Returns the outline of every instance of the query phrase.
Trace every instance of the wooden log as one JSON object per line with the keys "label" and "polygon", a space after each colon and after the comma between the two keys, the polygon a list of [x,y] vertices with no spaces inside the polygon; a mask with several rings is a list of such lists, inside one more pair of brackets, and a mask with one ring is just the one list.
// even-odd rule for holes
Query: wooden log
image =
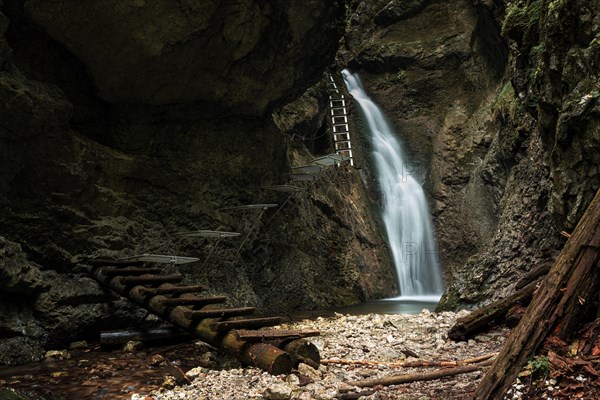
{"label": "wooden log", "polygon": [[453,368],[445,368],[430,372],[405,374],[381,378],[347,382],[350,386],[365,387],[372,387],[380,385],[384,386],[395,385],[420,381],[436,380],[442,378],[476,371],[492,364],[491,359],[477,364],[461,366]]}
{"label": "wooden log", "polygon": [[170,294],[177,295],[187,293],[194,293],[206,290],[206,287],[201,285],[177,286],[168,284],[166,285],[162,285],[157,288],[142,288],[141,292],[146,295],[159,295]]}
{"label": "wooden log", "polygon": [[184,314],[184,317],[194,321],[207,318],[219,318],[232,317],[252,314],[256,309],[253,307],[239,307],[241,308],[218,309],[206,309],[190,311],[186,311]]}
{"label": "wooden log", "polygon": [[165,327],[161,328],[132,329],[120,330],[102,331],[100,334],[100,345],[109,345],[122,344],[134,340],[142,341],[159,340],[181,338],[192,338],[189,334],[175,327]]}
{"label": "wooden log", "polygon": [[235,331],[241,340],[250,341],[280,340],[288,339],[297,339],[320,335],[319,330],[284,330],[280,329],[258,330],[251,330],[241,329]]}
{"label": "wooden log", "polygon": [[285,341],[279,342],[277,346],[281,348],[292,356],[292,359],[296,368],[300,362],[304,363],[315,369],[318,369],[320,364],[321,358],[318,348],[311,342],[305,339],[296,339],[298,340]]}
{"label": "wooden log", "polygon": [[106,277],[123,276],[127,276],[149,274],[160,274],[162,268],[139,268],[135,267],[117,268],[106,268],[102,267],[101,271]]}
{"label": "wooden log", "polygon": [[502,399],[517,377],[522,368],[550,333],[557,334],[565,338],[576,332],[578,324],[585,322],[585,318],[597,310],[597,299],[600,286],[600,217],[600,189],[565,245],[558,258],[538,290],[520,322],[505,343],[499,355],[478,386],[474,398],[481,400]]}
{"label": "wooden log", "polygon": [[508,297],[490,304],[474,311],[462,318],[458,319],[448,332],[448,337],[453,340],[458,341],[463,341],[468,339],[478,333],[483,331],[496,324],[502,323],[512,308],[518,304],[524,305],[528,304],[537,286],[538,282],[533,282]]}
{"label": "wooden log", "polygon": [[144,286],[139,285],[131,287],[123,282],[127,278],[119,277],[108,279],[96,271],[92,275],[98,281],[113,290],[184,330],[217,348],[221,349],[239,359],[242,363],[255,366],[273,374],[289,374],[293,367],[293,361],[291,355],[279,348],[267,343],[250,343],[238,339],[234,333],[222,333],[211,329],[209,327],[220,320],[212,318],[206,318],[198,323],[185,316],[191,310],[185,306],[178,306],[168,310],[156,308],[154,303],[161,301],[160,295],[149,298]]}
{"label": "wooden log", "polygon": [[288,353],[272,345],[264,343],[253,343],[248,349],[247,354],[244,356],[248,358],[248,363],[259,367],[270,372],[275,375],[288,374],[290,373],[293,367],[293,362]]}
{"label": "wooden log", "polygon": [[515,285],[515,289],[519,290],[528,285],[529,283],[540,280],[542,278],[548,273],[552,266],[554,262],[545,262],[540,265],[532,269],[520,278]]}
{"label": "wooden log", "polygon": [[227,332],[233,329],[237,329],[246,328],[250,329],[252,328],[257,329],[257,328],[273,326],[277,325],[281,323],[282,319],[281,317],[262,317],[264,318],[241,319],[216,322],[210,327],[217,332]]}
{"label": "wooden log", "polygon": [[167,298],[160,300],[161,306],[172,307],[180,305],[185,305],[202,306],[212,304],[225,303],[228,297],[224,296],[199,297],[192,295],[188,295],[185,297],[171,298]]}
{"label": "wooden log", "polygon": [[207,318],[202,320],[198,323],[192,322],[185,317],[186,309],[181,306],[173,309],[170,313],[170,319],[179,325],[183,326],[188,325],[188,329],[193,333],[215,347],[220,348],[239,359],[242,363],[255,366],[273,374],[285,374],[290,373],[293,366],[293,361],[291,355],[284,351],[270,344],[262,343],[251,343],[244,341],[238,339],[234,331],[226,333],[217,332],[209,328],[219,319]]}
{"label": "wooden log", "polygon": [[127,277],[119,277],[122,284],[127,285],[142,285],[146,284],[151,285],[159,285],[163,283],[175,283],[179,282],[183,279],[182,275],[175,274],[173,275],[154,275]]}

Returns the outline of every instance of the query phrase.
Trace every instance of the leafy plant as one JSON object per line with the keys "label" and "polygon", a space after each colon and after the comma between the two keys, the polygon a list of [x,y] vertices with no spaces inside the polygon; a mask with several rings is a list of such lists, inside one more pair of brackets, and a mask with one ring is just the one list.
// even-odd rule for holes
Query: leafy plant
{"label": "leafy plant", "polygon": [[539,376],[547,376],[550,372],[550,361],[546,355],[538,355],[528,361],[526,368],[531,370],[532,375]]}

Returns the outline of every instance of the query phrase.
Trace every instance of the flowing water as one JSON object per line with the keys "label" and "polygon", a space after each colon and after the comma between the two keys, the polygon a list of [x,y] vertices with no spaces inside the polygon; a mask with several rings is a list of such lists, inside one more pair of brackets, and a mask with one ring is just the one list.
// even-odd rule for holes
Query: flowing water
{"label": "flowing water", "polygon": [[348,90],[360,107],[369,131],[378,178],[383,198],[383,219],[395,265],[400,293],[400,297],[392,300],[422,301],[426,302],[437,301],[442,293],[443,287],[436,246],[433,236],[429,212],[423,190],[416,174],[417,170],[408,163],[396,135],[380,109],[367,95],[357,74],[344,70],[342,73]]}

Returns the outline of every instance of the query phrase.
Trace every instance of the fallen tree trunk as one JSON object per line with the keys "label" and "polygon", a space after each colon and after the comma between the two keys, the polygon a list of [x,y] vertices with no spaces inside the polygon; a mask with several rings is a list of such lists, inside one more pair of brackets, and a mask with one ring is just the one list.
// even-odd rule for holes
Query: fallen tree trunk
{"label": "fallen tree trunk", "polygon": [[448,337],[453,340],[458,341],[464,341],[478,333],[485,330],[494,325],[502,323],[508,315],[511,309],[517,305],[525,306],[529,303],[534,292],[537,286],[538,282],[532,282],[512,295],[503,299],[490,304],[474,311],[462,318],[458,319],[448,332]]}
{"label": "fallen tree trunk", "polygon": [[519,324],[508,339],[497,358],[478,386],[474,398],[483,400],[502,399],[527,361],[550,333],[556,334],[560,337],[567,338],[575,333],[579,326],[598,310],[598,291],[600,287],[600,190],[599,190],[564,247],[555,263],[537,291]]}
{"label": "fallen tree trunk", "polygon": [[519,279],[515,285],[515,289],[519,290],[523,288],[532,282],[538,281],[547,275],[551,268],[554,262],[547,261],[536,267],[531,269],[530,271],[525,274]]}
{"label": "fallen tree trunk", "polygon": [[456,367],[454,368],[445,368],[430,372],[396,375],[388,377],[349,382],[347,382],[350,386],[365,387],[372,387],[380,385],[386,386],[395,385],[419,381],[423,381],[434,380],[442,378],[466,373],[470,373],[492,364],[492,360],[488,360],[477,364]]}

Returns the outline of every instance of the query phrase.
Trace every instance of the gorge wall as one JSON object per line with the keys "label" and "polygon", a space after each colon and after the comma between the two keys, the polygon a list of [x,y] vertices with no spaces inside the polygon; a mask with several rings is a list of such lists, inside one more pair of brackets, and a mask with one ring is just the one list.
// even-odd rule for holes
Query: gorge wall
{"label": "gorge wall", "polygon": [[[256,222],[256,213],[249,211],[222,211],[222,207],[261,203],[284,203],[288,194],[263,190],[261,186],[287,183],[291,167],[308,162],[315,155],[329,151],[329,142],[315,141],[326,120],[324,72],[332,62],[344,27],[344,4],[340,1],[245,1],[226,3],[215,1],[69,1],[3,0],[0,18],[0,309],[0,364],[17,363],[40,358],[45,348],[66,346],[69,341],[96,336],[99,330],[128,325],[143,314],[100,287],[86,275],[86,261],[94,257],[120,257],[143,253],[170,254],[205,258],[215,246],[214,239],[192,240],[174,235],[180,231],[202,229],[236,231],[245,235]],[[290,200],[278,214],[268,211],[235,260],[241,240],[223,239],[206,265],[195,263],[180,268],[187,282],[208,284],[210,292],[228,295],[228,305],[256,305],[263,313],[311,309],[348,304],[391,295],[395,290],[387,251],[356,173],[342,167],[337,175],[330,167],[308,195]],[[292,139],[292,134],[308,139]]]}
{"label": "gorge wall", "polygon": [[[354,135],[355,160],[360,172],[346,166],[326,171],[308,194],[289,200],[279,213],[269,210],[235,260],[240,240],[189,240],[174,234],[182,230],[207,229],[247,232],[255,222],[257,213],[220,210],[225,206],[286,202],[287,194],[263,190],[261,186],[288,183],[290,170],[332,150],[326,119],[326,70],[336,75],[343,66],[359,73],[370,95],[383,108],[397,130],[413,163],[405,168],[423,182],[429,199],[447,285],[440,309],[471,308],[504,296],[523,272],[554,259],[565,240],[559,232],[572,229],[600,183],[599,73],[600,1],[526,0],[508,3],[501,0],[241,1],[224,5],[217,1],[81,1],[0,0],[0,349],[0,364],[17,363],[40,358],[44,350],[127,323],[142,313],[101,288],[85,274],[89,257],[119,257],[142,253],[174,254],[204,258],[215,248],[210,262],[180,267],[188,283],[208,283],[211,292],[228,295],[230,305],[257,305],[265,314],[349,304],[396,294],[390,258],[378,223],[376,185],[369,159],[368,138]],[[360,119],[353,118],[353,132],[361,132]]]}
{"label": "gorge wall", "polygon": [[598,2],[528,1],[507,3],[496,0],[456,0],[447,2],[416,0],[408,1],[350,2],[350,15],[340,59],[361,75],[367,89],[390,117],[413,160],[406,170],[419,176],[427,189],[439,244],[440,257],[448,286],[440,304],[439,309],[470,308],[501,298],[510,292],[521,274],[543,263],[552,263],[564,241],[559,231],[572,229],[600,184],[599,166],[600,142],[598,132],[598,44],[600,7]]}

